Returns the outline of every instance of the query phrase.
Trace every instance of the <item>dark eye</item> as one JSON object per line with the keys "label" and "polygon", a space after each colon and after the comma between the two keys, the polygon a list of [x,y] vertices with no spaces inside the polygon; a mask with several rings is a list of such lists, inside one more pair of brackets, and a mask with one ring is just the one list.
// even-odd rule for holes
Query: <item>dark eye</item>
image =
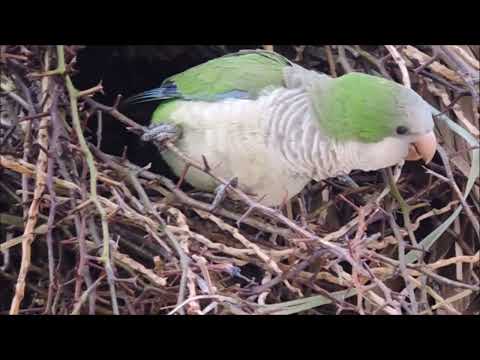
{"label": "dark eye", "polygon": [[398,126],[396,129],[396,133],[399,135],[404,135],[408,133],[408,128],[404,126]]}

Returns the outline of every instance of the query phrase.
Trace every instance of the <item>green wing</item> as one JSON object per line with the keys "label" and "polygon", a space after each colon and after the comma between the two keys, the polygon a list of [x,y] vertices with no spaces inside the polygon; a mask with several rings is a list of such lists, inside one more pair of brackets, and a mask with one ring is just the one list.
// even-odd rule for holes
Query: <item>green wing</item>
{"label": "green wing", "polygon": [[156,101],[166,99],[176,99],[210,101],[215,101],[227,98],[256,98],[260,91],[270,86],[277,87],[284,86],[283,69],[292,64],[289,60],[276,53],[260,50],[249,50],[226,55],[209,61],[166,79],[159,88],[147,91],[131,98],[128,102],[137,102]]}

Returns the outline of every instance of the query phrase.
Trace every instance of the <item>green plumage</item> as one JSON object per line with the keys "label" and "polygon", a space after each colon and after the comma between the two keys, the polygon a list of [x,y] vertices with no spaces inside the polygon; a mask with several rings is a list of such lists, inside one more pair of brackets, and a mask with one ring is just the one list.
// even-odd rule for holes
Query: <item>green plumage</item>
{"label": "green plumage", "polygon": [[[283,68],[290,65],[289,61],[281,55],[265,51],[246,51],[232,54],[211,60],[168,78],[164,81],[161,88],[173,85],[176,87],[176,93],[168,98],[157,107],[152,117],[153,122],[159,124],[167,121],[170,114],[175,110],[182,100],[215,101],[225,98],[232,97],[249,98],[254,100],[263,89],[270,87],[284,87]],[[171,98],[179,99],[173,101]]]}
{"label": "green plumage", "polygon": [[417,102],[421,110],[424,106],[423,101],[415,92],[396,83],[382,78],[360,73],[351,73],[324,84],[319,84],[311,90],[311,95],[318,122],[326,134],[338,140],[354,140],[369,143],[377,142],[388,136],[392,136],[397,126],[407,126],[408,109],[413,109]]}
{"label": "green plumage", "polygon": [[255,98],[261,90],[268,86],[284,86],[282,69],[289,64],[288,60],[278,54],[266,52],[249,52],[229,55],[212,60],[169,78],[166,82],[172,81],[177,87],[179,92],[185,97],[189,99],[208,101],[216,100],[219,95],[228,93],[233,91],[242,92],[246,92],[250,98]]}
{"label": "green plumage", "polygon": [[177,100],[166,100],[166,101],[159,105],[155,110],[152,116],[152,122],[156,124],[159,124],[163,123],[168,122],[171,113],[176,110],[181,101]]}

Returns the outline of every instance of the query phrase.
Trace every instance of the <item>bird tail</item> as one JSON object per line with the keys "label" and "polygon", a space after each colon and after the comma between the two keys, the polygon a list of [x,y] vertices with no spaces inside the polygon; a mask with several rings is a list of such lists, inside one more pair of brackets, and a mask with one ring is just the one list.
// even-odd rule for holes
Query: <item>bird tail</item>
{"label": "bird tail", "polygon": [[131,105],[135,104],[162,100],[167,99],[177,98],[181,97],[176,86],[173,82],[167,82],[161,86],[135,95],[126,99],[124,102],[125,105]]}

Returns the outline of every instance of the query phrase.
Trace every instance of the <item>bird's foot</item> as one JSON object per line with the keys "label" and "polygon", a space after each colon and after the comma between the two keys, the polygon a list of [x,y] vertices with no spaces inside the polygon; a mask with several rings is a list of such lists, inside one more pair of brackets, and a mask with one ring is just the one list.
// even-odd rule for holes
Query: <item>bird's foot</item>
{"label": "bird's foot", "polygon": [[350,186],[354,188],[359,188],[359,186],[350,176],[346,175],[342,175],[337,177],[338,181],[339,181],[345,185]]}
{"label": "bird's foot", "polygon": [[177,126],[169,124],[164,124],[160,125],[151,125],[147,131],[142,135],[141,140],[148,142],[153,142],[160,150],[164,150],[164,144],[168,141],[175,142],[181,135],[181,128]]}
{"label": "bird's foot", "polygon": [[215,193],[215,197],[211,205],[210,206],[210,212],[214,212],[224,200],[227,194],[227,188],[230,186],[236,187],[238,184],[238,178],[234,177],[226,184],[222,184],[217,187],[214,192]]}

